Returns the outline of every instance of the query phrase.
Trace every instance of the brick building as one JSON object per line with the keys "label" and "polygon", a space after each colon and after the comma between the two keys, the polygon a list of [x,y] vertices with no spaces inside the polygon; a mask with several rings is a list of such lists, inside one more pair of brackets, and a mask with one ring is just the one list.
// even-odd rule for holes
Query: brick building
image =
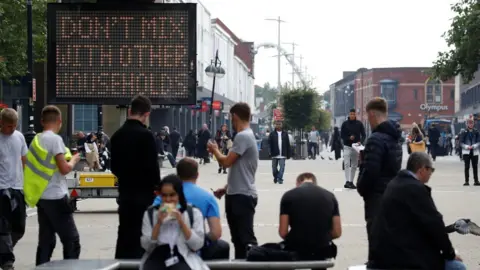
{"label": "brick building", "polygon": [[358,119],[362,121],[368,129],[367,116],[364,109],[369,100],[376,96],[380,96],[386,99],[389,105],[389,118],[395,120],[399,121],[403,129],[410,129],[412,122],[423,123],[424,117],[439,116],[453,116],[454,112],[455,94],[455,87],[454,80],[445,81],[445,82],[429,79],[428,73],[429,67],[400,67],[396,68],[383,68],[359,69],[356,74],[355,85],[355,107],[357,111]]}

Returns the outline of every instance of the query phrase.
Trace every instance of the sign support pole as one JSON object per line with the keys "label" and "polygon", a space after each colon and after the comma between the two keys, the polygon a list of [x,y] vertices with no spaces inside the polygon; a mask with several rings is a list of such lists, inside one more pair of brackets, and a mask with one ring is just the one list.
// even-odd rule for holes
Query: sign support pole
{"label": "sign support pole", "polygon": [[29,100],[28,121],[28,131],[24,134],[27,145],[29,146],[36,134],[34,130],[34,104],[36,100],[36,95],[35,82],[33,76],[33,64],[34,60],[33,49],[33,44],[32,13],[32,0],[26,0],[27,8],[27,59],[28,69],[27,73],[29,92],[30,102]]}

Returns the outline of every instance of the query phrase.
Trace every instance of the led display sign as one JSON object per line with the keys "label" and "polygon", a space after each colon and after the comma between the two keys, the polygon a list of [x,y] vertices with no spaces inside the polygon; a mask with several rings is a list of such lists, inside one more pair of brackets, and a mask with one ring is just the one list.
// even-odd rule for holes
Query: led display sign
{"label": "led display sign", "polygon": [[195,104],[196,100],[196,4],[137,4],[133,5],[75,4],[48,4],[48,83],[47,98],[49,103],[74,104],[90,103],[95,104],[126,105],[135,94],[143,94],[149,97],[153,104],[166,105],[176,105]]}

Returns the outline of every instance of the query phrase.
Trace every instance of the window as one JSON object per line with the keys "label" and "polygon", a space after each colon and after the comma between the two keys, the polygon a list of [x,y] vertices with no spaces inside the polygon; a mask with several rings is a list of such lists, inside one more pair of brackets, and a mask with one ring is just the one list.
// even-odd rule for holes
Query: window
{"label": "window", "polygon": [[451,89],[450,92],[450,99],[453,100],[455,99],[455,89]]}
{"label": "window", "polygon": [[389,103],[395,103],[396,101],[396,84],[381,84],[381,96]]}
{"label": "window", "polygon": [[415,100],[418,100],[418,90],[417,89],[413,89],[413,96]]}
{"label": "window", "polygon": [[442,85],[441,81],[435,80],[429,80],[426,85],[426,95],[425,100],[426,98],[426,103],[430,104],[435,103],[442,103]]}
{"label": "window", "polygon": [[90,132],[97,131],[98,127],[97,105],[74,105],[74,130],[77,131]]}

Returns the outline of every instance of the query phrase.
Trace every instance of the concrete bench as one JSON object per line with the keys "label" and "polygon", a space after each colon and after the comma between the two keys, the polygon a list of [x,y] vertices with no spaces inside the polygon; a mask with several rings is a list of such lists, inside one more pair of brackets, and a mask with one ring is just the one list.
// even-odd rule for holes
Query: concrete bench
{"label": "concrete bench", "polygon": [[[248,262],[244,260],[215,260],[213,261],[206,261],[206,262],[210,269],[222,270],[233,269],[248,270],[271,269],[305,269],[330,268],[334,267],[334,260],[320,261],[273,262]],[[36,267],[34,270],[110,270],[139,269],[140,261],[128,260],[63,260],[59,261],[53,261]]]}

